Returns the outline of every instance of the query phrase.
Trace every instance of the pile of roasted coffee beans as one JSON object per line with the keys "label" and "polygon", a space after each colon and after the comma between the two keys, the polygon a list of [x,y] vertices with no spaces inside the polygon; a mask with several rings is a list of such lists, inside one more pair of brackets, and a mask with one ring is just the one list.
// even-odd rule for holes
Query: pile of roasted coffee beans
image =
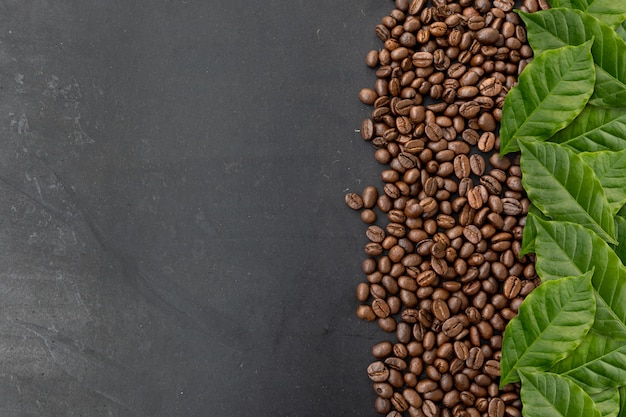
{"label": "pile of roasted coffee beans", "polygon": [[[366,258],[361,265],[367,280],[357,285],[358,318],[377,322],[389,338],[371,347],[374,360],[366,370],[376,392],[375,411],[389,417],[521,417],[518,383],[499,388],[500,360],[503,332],[508,321],[516,315],[523,298],[539,284],[531,255],[519,256],[524,222],[530,203],[523,190],[518,156],[500,158],[498,128],[505,96],[532,57],[524,26],[514,11],[514,0],[395,0],[395,7],[374,30],[384,47],[367,53],[366,64],[377,70],[374,88],[362,88],[359,99],[375,108],[361,126],[361,136],[375,147],[374,157],[384,167],[381,173],[382,189],[372,186],[345,196],[347,206],[359,211],[367,226]],[[530,12],[549,7],[544,0],[524,0],[519,9]]]}

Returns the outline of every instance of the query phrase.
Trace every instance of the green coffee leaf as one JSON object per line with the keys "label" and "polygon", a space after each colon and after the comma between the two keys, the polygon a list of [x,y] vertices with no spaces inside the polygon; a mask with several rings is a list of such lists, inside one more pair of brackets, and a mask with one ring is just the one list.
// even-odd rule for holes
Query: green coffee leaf
{"label": "green coffee leaf", "polygon": [[534,217],[539,216],[543,216],[539,209],[531,203],[526,218],[522,236],[522,243],[520,253],[520,257],[530,253],[534,253],[535,249],[534,245],[536,233],[536,229],[534,226]]}
{"label": "green coffee leaf", "polygon": [[520,144],[522,154],[521,159],[522,183],[534,205],[550,218],[560,221],[570,221],[587,227],[599,234],[602,238],[612,243],[616,243],[615,232],[614,213],[608,201],[600,181],[591,168],[583,162],[580,156],[560,145],[547,142],[522,142]]}
{"label": "green coffee leaf", "polygon": [[596,291],[596,319],[593,327],[598,332],[608,336],[622,339],[626,338],[626,272],[626,268],[615,253],[604,240],[590,230],[577,224],[566,222],[547,221],[534,217],[533,224],[537,231],[535,239],[536,261],[536,269],[540,277],[544,280],[558,279],[563,276],[577,276],[594,269],[592,284]]}
{"label": "green coffee leaf", "polygon": [[601,21],[612,27],[618,26],[626,17],[626,2],[622,2],[614,0],[552,0],[550,5],[554,8],[561,7],[580,10],[597,18]]}
{"label": "green coffee leaf", "polygon": [[501,374],[501,386],[518,381],[519,377],[517,371],[521,368],[536,368],[540,370],[547,370],[553,365],[564,358],[579,345],[593,324],[595,311],[595,300],[593,288],[591,284],[591,271],[579,277],[567,277],[543,283],[529,294],[521,305],[517,316],[510,321],[506,327],[502,345]]}
{"label": "green coffee leaf", "polygon": [[599,180],[604,190],[613,215],[614,215],[623,207],[626,202],[626,149],[616,152],[609,151],[589,152],[584,152],[580,154],[581,158],[592,168]]}
{"label": "green coffee leaf", "polygon": [[626,384],[626,348],[626,342],[605,336],[592,329],[585,337],[581,344],[567,357],[556,365],[549,371],[558,373],[571,379],[589,393],[596,393],[606,388],[617,388]]}
{"label": "green coffee leaf", "polygon": [[626,265],[626,218],[619,215],[615,217],[617,237],[618,243],[614,248],[615,252],[620,259],[622,264]]}
{"label": "green coffee leaf", "polygon": [[562,47],[566,45],[580,45],[590,40],[595,39],[591,50],[596,66],[596,78],[595,89],[590,104],[612,107],[622,107],[626,101],[626,42],[611,27],[592,16],[581,11],[562,8],[554,8],[533,13],[520,12],[520,16],[526,25],[528,33],[528,40],[535,53]]}
{"label": "green coffee leaf", "polygon": [[617,151],[626,148],[626,109],[622,108],[606,108],[589,105],[587,105],[579,115],[564,129],[556,133],[549,141],[563,144],[578,151],[593,151],[610,150]]}
{"label": "green coffee leaf", "polygon": [[591,394],[590,396],[593,401],[600,412],[602,417],[617,417],[620,410],[620,399],[619,390],[616,388],[610,388],[595,394]]}
{"label": "green coffee leaf", "polygon": [[505,99],[500,129],[501,155],[518,150],[517,139],[528,137],[546,139],[565,127],[582,111],[593,92],[595,70],[591,52],[591,41],[579,46],[566,46],[546,52],[536,57],[520,75],[518,85],[510,90]]}
{"label": "green coffee leaf", "polygon": [[520,370],[520,375],[522,383],[520,395],[524,412],[524,417],[601,417],[600,412],[590,397],[578,386],[571,381],[557,374]]}

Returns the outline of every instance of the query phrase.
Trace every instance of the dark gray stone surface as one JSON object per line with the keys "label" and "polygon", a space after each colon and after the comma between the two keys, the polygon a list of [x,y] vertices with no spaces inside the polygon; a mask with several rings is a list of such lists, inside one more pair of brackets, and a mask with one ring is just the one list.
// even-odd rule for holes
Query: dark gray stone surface
{"label": "dark gray stone surface", "polygon": [[354,288],[360,279],[364,227],[356,215],[343,205],[343,195],[377,181],[379,169],[373,161],[372,150],[355,131],[369,112],[356,98],[360,88],[373,85],[374,75],[363,63],[367,51],[380,45],[372,29],[394,3],[382,0],[345,1],[68,0],[8,0],[0,2],[0,412],[3,417],[52,416],[346,416],[373,415],[373,393],[365,372],[371,345],[383,338],[376,325],[361,323],[355,316]]}

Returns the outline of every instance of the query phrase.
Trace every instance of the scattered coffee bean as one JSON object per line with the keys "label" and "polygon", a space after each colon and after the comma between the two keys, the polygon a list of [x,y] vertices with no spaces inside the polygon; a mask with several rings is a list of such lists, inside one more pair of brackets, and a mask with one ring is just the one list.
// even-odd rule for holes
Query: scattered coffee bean
{"label": "scattered coffee bean", "polygon": [[[365,250],[367,257],[361,265],[367,280],[356,287],[357,317],[367,321],[377,321],[381,329],[397,341],[383,341],[371,347],[375,361],[367,368],[376,393],[375,410],[390,417],[422,415],[444,417],[486,417],[521,416],[519,390],[513,385],[500,392],[497,383],[502,335],[508,320],[516,316],[521,301],[539,283],[530,254],[520,258],[522,231],[529,205],[522,186],[519,159],[498,156],[498,129],[504,98],[533,54],[520,18],[513,12],[514,0],[463,0],[447,2],[436,0],[395,0],[395,7],[374,29],[383,46],[366,53],[365,64],[374,69],[377,79],[371,88],[363,88],[358,95],[361,102],[374,107],[370,116],[361,123],[360,136],[375,147],[374,160],[386,166],[381,175],[383,187],[366,186],[361,194],[347,193],[344,200],[351,209],[360,210],[361,219],[367,224]],[[523,0],[521,10],[531,12],[547,8],[546,0]]]}

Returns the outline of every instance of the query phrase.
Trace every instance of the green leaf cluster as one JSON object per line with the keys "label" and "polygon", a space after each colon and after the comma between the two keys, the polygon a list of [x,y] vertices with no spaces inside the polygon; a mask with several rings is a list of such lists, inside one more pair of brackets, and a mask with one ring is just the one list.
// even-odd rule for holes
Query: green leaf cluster
{"label": "green leaf cluster", "polygon": [[552,0],[552,8],[531,14],[520,12],[535,58],[520,75],[518,85],[510,90],[504,102],[500,133],[501,155],[520,150],[523,185],[531,202],[523,234],[522,254],[535,252],[536,270],[543,283],[526,298],[506,328],[503,340],[501,366],[501,386],[520,381],[524,416],[575,416],[626,417],[626,33],[626,1],[604,0]]}

